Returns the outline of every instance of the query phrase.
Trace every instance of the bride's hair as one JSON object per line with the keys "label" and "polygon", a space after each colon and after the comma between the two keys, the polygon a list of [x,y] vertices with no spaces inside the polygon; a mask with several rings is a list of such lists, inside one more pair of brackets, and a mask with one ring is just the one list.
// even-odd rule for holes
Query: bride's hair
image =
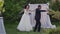
{"label": "bride's hair", "polygon": [[26,7],[28,6],[29,9],[30,6],[28,5],[25,5],[24,9],[28,8]]}

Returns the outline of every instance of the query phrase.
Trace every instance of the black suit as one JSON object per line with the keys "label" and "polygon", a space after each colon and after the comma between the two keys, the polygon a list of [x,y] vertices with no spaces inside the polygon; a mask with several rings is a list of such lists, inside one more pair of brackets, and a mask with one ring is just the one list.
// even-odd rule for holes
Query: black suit
{"label": "black suit", "polygon": [[34,30],[35,31],[36,31],[38,27],[38,32],[40,32],[41,26],[40,20],[41,18],[41,9],[40,11],[37,7],[35,16],[36,24]]}

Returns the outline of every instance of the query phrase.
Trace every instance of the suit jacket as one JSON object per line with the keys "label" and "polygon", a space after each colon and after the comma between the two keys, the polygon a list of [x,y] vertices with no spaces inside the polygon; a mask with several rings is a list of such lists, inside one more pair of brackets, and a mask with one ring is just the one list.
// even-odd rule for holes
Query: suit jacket
{"label": "suit jacket", "polygon": [[41,10],[37,8],[35,14],[35,18],[36,20],[40,20],[41,16]]}

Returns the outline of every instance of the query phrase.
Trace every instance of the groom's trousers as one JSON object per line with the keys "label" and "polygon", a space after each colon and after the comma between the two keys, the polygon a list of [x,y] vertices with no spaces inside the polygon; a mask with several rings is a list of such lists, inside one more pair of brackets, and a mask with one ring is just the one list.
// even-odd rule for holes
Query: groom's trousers
{"label": "groom's trousers", "polygon": [[36,20],[36,24],[34,30],[35,32],[38,28],[38,32],[40,32],[41,26],[40,19],[38,20]]}

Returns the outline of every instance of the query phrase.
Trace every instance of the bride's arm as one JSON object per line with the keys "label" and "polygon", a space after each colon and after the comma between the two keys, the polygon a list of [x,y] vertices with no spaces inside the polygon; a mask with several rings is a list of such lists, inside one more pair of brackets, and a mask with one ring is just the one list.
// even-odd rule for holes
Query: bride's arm
{"label": "bride's arm", "polygon": [[24,12],[24,10],[22,10],[18,13],[20,14]]}
{"label": "bride's arm", "polygon": [[35,12],[35,10],[28,10],[31,12]]}
{"label": "bride's arm", "polygon": [[34,10],[29,10],[29,13],[30,15],[36,11]]}

